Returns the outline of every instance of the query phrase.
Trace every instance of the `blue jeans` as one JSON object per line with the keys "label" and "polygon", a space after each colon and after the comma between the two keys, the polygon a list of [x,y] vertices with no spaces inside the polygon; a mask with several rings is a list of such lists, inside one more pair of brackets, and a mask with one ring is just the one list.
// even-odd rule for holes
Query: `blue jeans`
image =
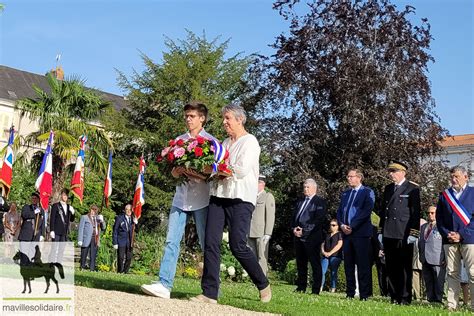
{"label": "blue jeans", "polygon": [[169,220],[166,240],[165,244],[163,257],[161,261],[160,268],[158,275],[162,285],[171,290],[172,289],[180,250],[180,245],[188,218],[191,214],[194,218],[201,248],[204,249],[205,234],[205,230],[207,218],[208,207],[189,212],[184,211],[176,207],[172,206],[169,216]]}
{"label": "blue jeans", "polygon": [[337,274],[339,266],[342,260],[341,258],[337,257],[330,257],[328,258],[324,258],[321,260],[322,272],[322,284],[321,282],[322,287],[324,286],[325,282],[325,275],[327,271],[329,265],[331,272],[331,289],[336,288],[337,282]]}

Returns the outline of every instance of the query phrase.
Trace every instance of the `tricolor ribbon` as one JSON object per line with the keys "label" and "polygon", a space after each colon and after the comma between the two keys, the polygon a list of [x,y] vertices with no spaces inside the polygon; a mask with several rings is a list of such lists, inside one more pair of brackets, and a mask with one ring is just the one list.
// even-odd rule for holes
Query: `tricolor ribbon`
{"label": "tricolor ribbon", "polygon": [[455,196],[455,195],[452,188],[450,188],[442,192],[442,194],[445,198],[453,210],[454,212],[464,224],[465,226],[469,225],[471,215],[458,200]]}
{"label": "tricolor ribbon", "polygon": [[212,146],[214,147],[214,162],[212,163],[213,171],[212,173],[213,175],[217,173],[218,171],[218,167],[219,163],[223,161],[224,157],[225,157],[226,151],[225,147],[219,142],[213,139],[211,139]]}

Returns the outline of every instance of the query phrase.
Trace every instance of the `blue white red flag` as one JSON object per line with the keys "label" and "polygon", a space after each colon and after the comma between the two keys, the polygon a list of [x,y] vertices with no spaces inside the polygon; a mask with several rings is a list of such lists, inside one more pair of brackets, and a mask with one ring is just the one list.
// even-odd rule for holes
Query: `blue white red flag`
{"label": "blue white red flag", "polygon": [[110,151],[109,156],[108,163],[108,167],[105,181],[104,186],[104,191],[103,193],[106,206],[107,207],[109,207],[109,199],[111,195],[112,191],[112,151]]}
{"label": "blue white red flag", "polygon": [[144,181],[145,165],[146,167],[145,161],[143,155],[140,159],[139,168],[139,172],[134,195],[132,208],[135,216],[138,220],[141,216],[142,207],[145,203],[144,186]]}
{"label": "blue white red flag", "polygon": [[40,195],[40,204],[43,209],[47,209],[49,204],[49,199],[52,193],[52,159],[53,161],[52,152],[52,148],[54,141],[54,132],[51,130],[49,137],[48,142],[41,166],[40,168],[38,177],[36,181],[35,186]]}
{"label": "blue white red flag", "polygon": [[82,205],[84,189],[84,172],[85,150],[85,144],[87,141],[87,137],[84,135],[82,135],[79,140],[80,140],[80,147],[76,161],[74,172],[71,181],[71,190],[74,195],[79,199],[81,205]]}
{"label": "blue white red flag", "polygon": [[2,167],[0,171],[0,184],[3,186],[5,195],[8,198],[12,182],[12,170],[14,159],[13,149],[14,133],[14,129],[13,125],[10,129],[10,133],[7,148]]}

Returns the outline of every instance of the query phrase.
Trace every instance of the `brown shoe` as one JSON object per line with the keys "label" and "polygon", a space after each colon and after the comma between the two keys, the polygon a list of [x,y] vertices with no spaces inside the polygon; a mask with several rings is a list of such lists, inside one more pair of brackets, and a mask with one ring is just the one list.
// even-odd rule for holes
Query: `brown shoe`
{"label": "brown shoe", "polygon": [[265,289],[261,290],[260,291],[260,301],[264,303],[266,303],[270,302],[271,298],[272,298],[272,294],[271,289],[269,284]]}
{"label": "brown shoe", "polygon": [[217,304],[217,300],[209,298],[204,295],[200,294],[200,295],[193,297],[190,298],[190,301],[197,302],[213,304]]}

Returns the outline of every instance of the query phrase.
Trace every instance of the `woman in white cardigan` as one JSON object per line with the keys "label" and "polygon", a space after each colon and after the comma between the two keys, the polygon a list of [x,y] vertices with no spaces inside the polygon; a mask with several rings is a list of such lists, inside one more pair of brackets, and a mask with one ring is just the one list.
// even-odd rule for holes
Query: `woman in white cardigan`
{"label": "woman in white cardigan", "polygon": [[269,283],[255,256],[247,244],[247,236],[249,232],[252,213],[256,204],[258,185],[260,146],[256,138],[245,130],[246,114],[244,109],[238,105],[231,104],[224,107],[221,112],[223,117],[223,125],[229,137],[223,141],[223,145],[229,153],[229,165],[232,171],[232,176],[220,180],[211,185],[209,210],[207,219],[204,258],[204,269],[201,284],[203,294],[196,296],[190,300],[211,303],[217,303],[220,279],[219,280],[220,264],[220,248],[225,224],[227,224],[229,232],[229,245],[233,254],[247,272],[260,292],[260,301],[265,302],[271,301],[271,291]]}

